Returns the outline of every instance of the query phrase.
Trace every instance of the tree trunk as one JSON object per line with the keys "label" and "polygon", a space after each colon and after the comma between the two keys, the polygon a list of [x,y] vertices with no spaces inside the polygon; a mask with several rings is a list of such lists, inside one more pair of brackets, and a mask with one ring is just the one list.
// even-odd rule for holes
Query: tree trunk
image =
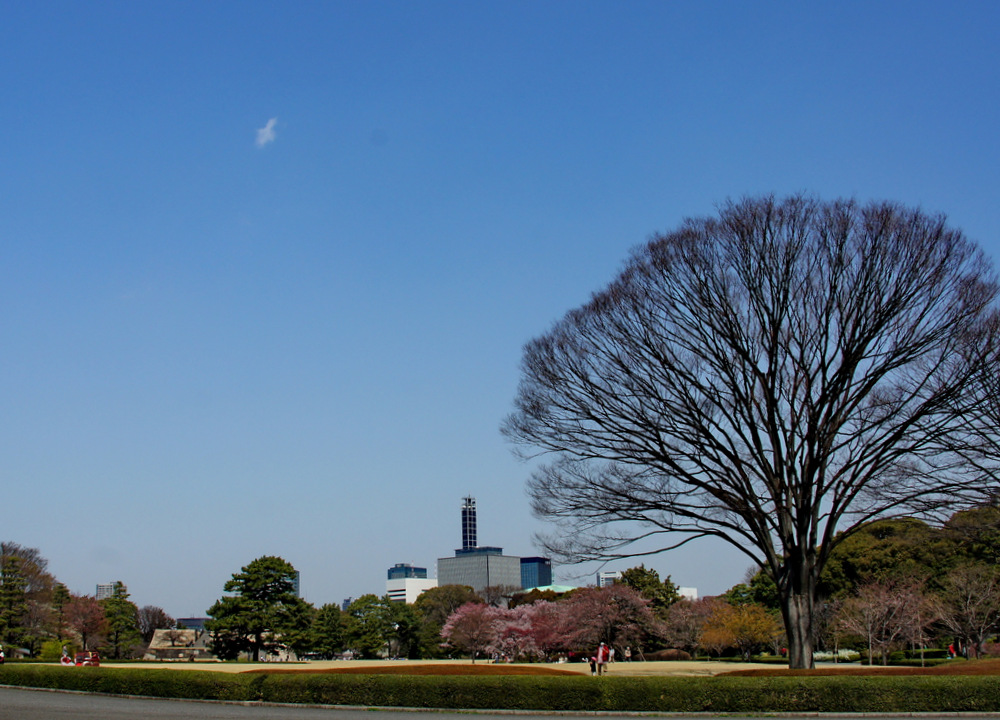
{"label": "tree trunk", "polygon": [[788,651],[789,667],[793,669],[807,669],[814,667],[813,652],[813,630],[812,626],[813,610],[813,599],[811,593],[790,594],[787,600],[783,614],[788,642]]}

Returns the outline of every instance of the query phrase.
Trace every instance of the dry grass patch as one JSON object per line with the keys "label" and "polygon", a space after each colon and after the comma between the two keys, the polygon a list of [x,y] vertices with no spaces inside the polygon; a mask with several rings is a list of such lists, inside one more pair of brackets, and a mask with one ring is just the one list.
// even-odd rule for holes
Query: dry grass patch
{"label": "dry grass patch", "polygon": [[250,673],[283,674],[381,674],[423,676],[498,676],[530,675],[537,676],[578,675],[575,671],[557,668],[545,665],[497,664],[482,663],[478,664],[419,664],[415,663],[403,665],[388,665],[360,667],[298,668],[258,668],[246,672]]}

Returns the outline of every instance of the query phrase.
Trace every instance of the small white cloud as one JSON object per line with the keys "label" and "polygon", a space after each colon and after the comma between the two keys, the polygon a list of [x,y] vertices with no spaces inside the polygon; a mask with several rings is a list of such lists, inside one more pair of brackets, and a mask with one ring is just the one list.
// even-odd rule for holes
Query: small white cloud
{"label": "small white cloud", "polygon": [[276,134],[274,129],[277,123],[277,118],[270,118],[264,127],[257,130],[256,143],[257,147],[261,148],[273,142],[276,138]]}

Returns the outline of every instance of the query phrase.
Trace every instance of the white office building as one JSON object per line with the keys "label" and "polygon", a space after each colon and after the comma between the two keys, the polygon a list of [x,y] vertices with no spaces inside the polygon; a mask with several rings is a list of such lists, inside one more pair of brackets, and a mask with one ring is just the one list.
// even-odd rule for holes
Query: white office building
{"label": "white office building", "polygon": [[386,580],[386,594],[392,601],[412,604],[420,594],[427,590],[438,586],[438,580],[433,578],[404,577]]}
{"label": "white office building", "polygon": [[597,574],[596,580],[598,588],[603,588],[612,585],[622,578],[622,571],[602,571]]}
{"label": "white office building", "polygon": [[698,601],[698,593],[697,588],[687,587],[677,587],[678,593],[682,598],[692,601]]}

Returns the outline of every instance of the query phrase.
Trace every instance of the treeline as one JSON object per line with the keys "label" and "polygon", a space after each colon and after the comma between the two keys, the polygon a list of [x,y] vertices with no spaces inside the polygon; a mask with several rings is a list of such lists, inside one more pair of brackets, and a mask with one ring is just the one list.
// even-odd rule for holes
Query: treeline
{"label": "treeline", "polygon": [[[906,651],[917,657],[923,647],[950,648],[952,654],[975,658],[999,649],[990,642],[1000,630],[1000,507],[986,505],[954,514],[938,527],[910,518],[874,521],[847,537],[839,537],[820,579],[820,601],[815,630],[819,648],[832,652],[847,648],[856,650],[873,662],[885,662],[893,652]],[[778,613],[779,600],[772,581],[760,571],[727,592],[723,599],[736,606],[755,605]]]}
{"label": "treeline", "polygon": [[[840,536],[822,575],[815,631],[818,651],[836,655],[847,649],[867,657],[868,662],[886,662],[892,653],[903,651],[922,662],[924,648],[946,648],[952,656],[980,657],[985,654],[1000,654],[1000,644],[991,642],[1000,630],[1000,508],[988,505],[957,513],[937,528],[912,518],[871,522],[849,536]],[[443,631],[446,642],[472,656],[490,656],[514,659],[550,659],[558,655],[589,654],[600,641],[640,657],[683,658],[700,654],[750,657],[760,653],[782,656],[787,643],[777,590],[767,574],[758,570],[720,596],[693,601],[680,598],[669,577],[661,583],[656,572],[640,566],[624,572],[621,584],[612,589],[581,589],[560,598],[531,598],[546,601],[504,609],[468,604],[451,616]]]}
{"label": "treeline", "polygon": [[269,655],[326,658],[346,656],[361,658],[396,657],[412,659],[470,655],[474,658],[489,655],[511,660],[549,660],[570,654],[585,657],[601,640],[614,646],[624,659],[626,647],[640,657],[648,642],[663,644],[664,614],[680,599],[670,577],[662,582],[657,573],[642,566],[623,572],[622,582],[606,588],[582,588],[561,594],[548,591],[523,592],[513,587],[486,587],[481,596],[466,586],[446,585],[424,591],[412,605],[369,594],[355,600],[344,610],[333,604],[316,608],[294,595],[294,567],[279,557],[258,557],[223,586],[227,594],[209,610],[213,652],[222,659],[232,659],[244,654],[255,661]]}
{"label": "treeline", "polygon": [[[363,595],[343,610],[333,603],[315,607],[294,594],[295,567],[279,557],[264,556],[250,563],[223,585],[225,594],[208,610],[212,652],[222,659],[287,655],[322,658],[341,656],[431,658],[459,655],[524,660],[551,660],[557,657],[588,657],[599,642],[608,642],[621,658],[665,657],[738,654],[746,658],[763,651],[779,656],[785,646],[778,593],[766,573],[757,571],[719,597],[692,601],[681,598],[671,580],[642,565],[624,571],[620,582],[609,588],[581,588],[564,594],[493,587],[478,595],[465,586],[442,586],[423,592],[412,605],[392,601],[386,596]],[[831,653],[850,648],[868,656],[869,662],[884,661],[893,651],[937,646],[974,658],[991,651],[1000,625],[1000,508],[990,505],[957,513],[937,528],[915,519],[879,520],[838,539],[821,578],[821,600],[815,628],[818,649]],[[0,544],[0,642],[7,648],[22,648],[30,655],[58,659],[63,649],[97,649],[110,658],[140,657],[156,629],[177,627],[175,621],[157,606],[136,607],[123,584],[116,583],[112,596],[103,600],[71,593],[47,571],[47,563],[38,550],[7,542]]]}
{"label": "treeline", "polygon": [[482,602],[482,598],[464,586],[443,586],[426,591],[411,605],[370,594],[359,597],[344,610],[332,603],[316,608],[294,594],[295,568],[281,557],[265,556],[252,561],[223,586],[227,593],[208,610],[211,619],[205,628],[212,633],[211,649],[220,659],[234,659],[244,654],[254,660],[288,654],[298,657],[333,658],[348,653],[357,658],[396,657],[414,658],[443,656],[441,628],[456,609],[469,602]]}
{"label": "treeline", "polygon": [[98,650],[107,657],[118,659],[141,655],[156,629],[176,627],[175,621],[160,608],[155,606],[138,607],[130,601],[125,584],[115,583],[112,595],[99,601],[94,596],[73,594],[47,570],[48,562],[36,548],[28,548],[12,542],[2,542],[0,546],[0,641],[9,657],[22,652],[29,656],[59,659],[64,649],[71,654],[77,650]]}

